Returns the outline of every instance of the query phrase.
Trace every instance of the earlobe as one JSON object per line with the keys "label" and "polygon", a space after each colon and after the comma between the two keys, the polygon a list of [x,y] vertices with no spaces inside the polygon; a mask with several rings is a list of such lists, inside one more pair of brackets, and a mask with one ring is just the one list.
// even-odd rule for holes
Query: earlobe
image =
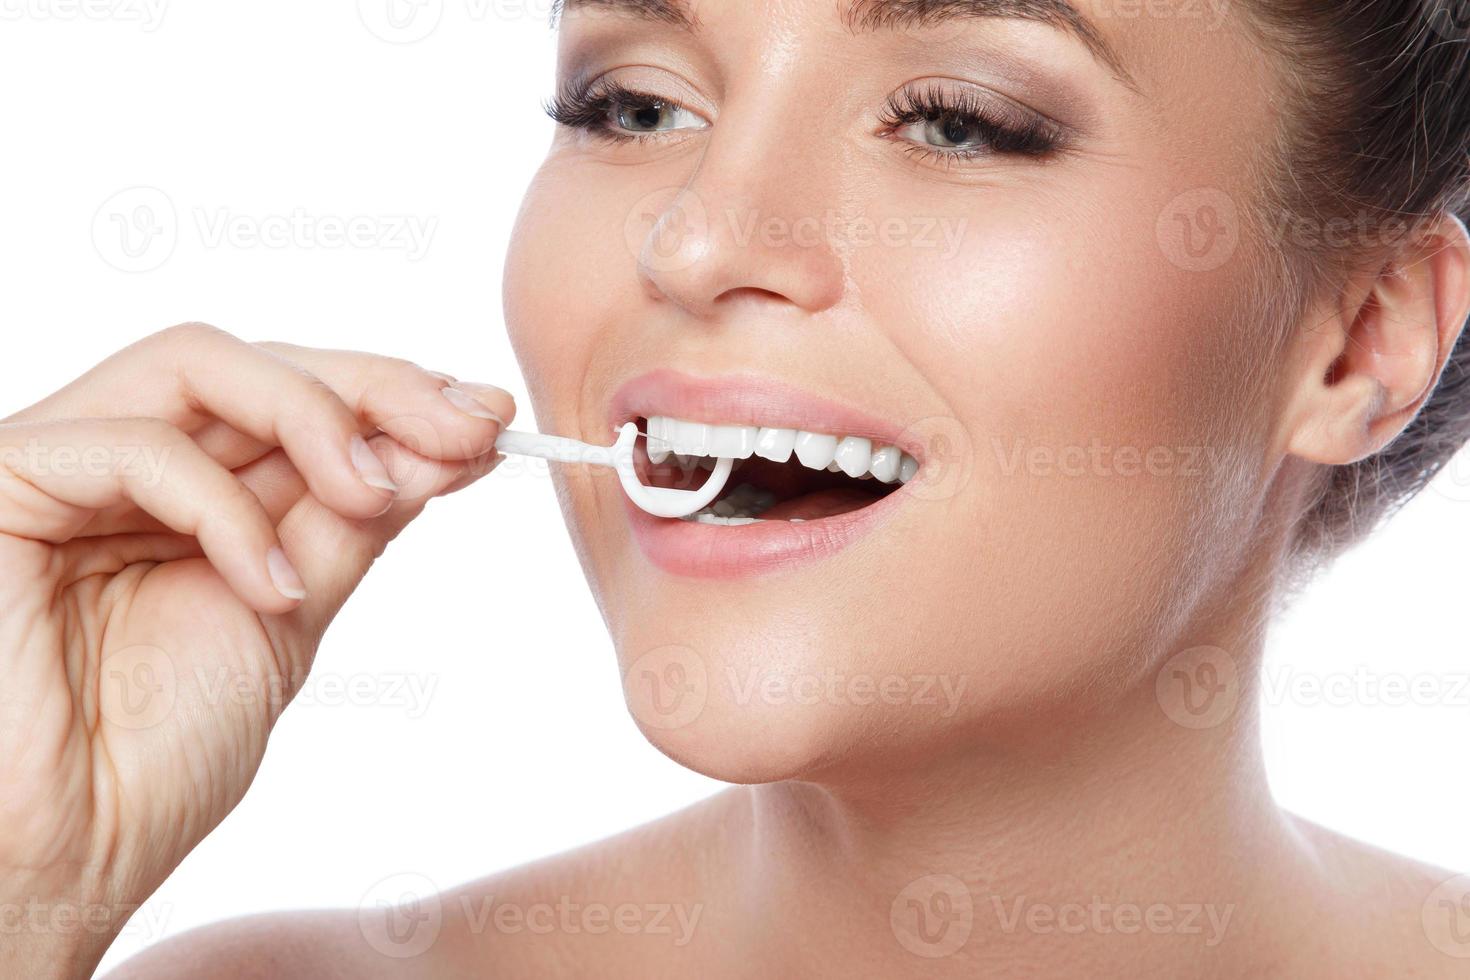
{"label": "earlobe", "polygon": [[1428,399],[1470,313],[1470,239],[1462,222],[1446,215],[1421,230],[1375,272],[1360,277],[1341,293],[1339,305],[1318,328],[1302,333],[1301,369],[1287,451],[1309,461],[1329,465],[1348,465],[1380,451],[1402,432]]}

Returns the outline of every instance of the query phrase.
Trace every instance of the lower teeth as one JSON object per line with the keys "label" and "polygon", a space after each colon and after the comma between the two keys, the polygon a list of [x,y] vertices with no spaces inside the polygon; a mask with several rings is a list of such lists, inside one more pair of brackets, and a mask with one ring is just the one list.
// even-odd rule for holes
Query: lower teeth
{"label": "lower teeth", "polygon": [[686,516],[683,520],[697,523],[727,526],[741,526],[761,522],[759,516],[778,502],[776,496],[768,491],[761,490],[748,484],[741,484],[722,499],[694,514]]}

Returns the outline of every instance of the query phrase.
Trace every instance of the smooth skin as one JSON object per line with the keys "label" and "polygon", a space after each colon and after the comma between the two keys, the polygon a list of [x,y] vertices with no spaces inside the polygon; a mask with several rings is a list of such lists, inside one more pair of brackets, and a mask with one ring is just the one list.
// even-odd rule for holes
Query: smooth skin
{"label": "smooth skin", "polygon": [[[1392,441],[1425,403],[1470,310],[1470,242],[1461,223],[1444,217],[1391,244],[1302,315],[1275,357],[1256,300],[1270,280],[1261,244],[1245,235],[1233,256],[1202,270],[1162,246],[1158,219],[1177,196],[1204,187],[1242,206],[1259,199],[1260,149],[1276,146],[1283,79],[1231,7],[1216,18],[1121,16],[1122,4],[1080,3],[1128,74],[1055,25],[1011,16],[854,32],[827,0],[704,0],[683,6],[571,2],[561,31],[561,80],[607,74],[688,108],[676,127],[635,143],[608,143],[562,128],[526,198],[505,274],[507,323],[543,427],[587,440],[606,433],[611,392],[643,371],[767,375],[900,423],[942,418],[967,439],[971,479],[941,499],[909,494],[883,526],[840,554],[727,584],[653,568],[632,537],[616,481],[557,472],[561,502],[624,671],[669,643],[695,651],[711,680],[702,712],[683,726],[660,727],[630,698],[649,740],[683,765],[743,785],[648,827],[439,896],[435,941],[412,956],[386,956],[360,911],[275,915],[219,925],[160,944],[117,970],[116,977],[830,976],[1336,978],[1464,976],[1464,963],[1434,944],[1422,918],[1436,888],[1453,876],[1333,835],[1281,811],[1269,796],[1253,708],[1264,633],[1283,575],[1290,527],[1315,467],[1357,461]],[[885,95],[929,75],[993,90],[1071,125],[1072,149],[1046,162],[1003,155],[939,163],[876,133]],[[159,847],[148,831],[184,825],[195,842],[238,797],[194,800],[181,786],[170,823],[122,814],[109,847],[59,846],[35,830],[15,853],[34,879],[16,893],[144,897],[188,848]],[[878,678],[932,675],[966,683],[951,711],[909,702],[740,698],[739,680],[827,673]],[[1085,447],[1097,441],[1112,447],[1209,449],[1206,473],[1068,475],[1007,463],[1015,449]],[[1235,710],[1191,728],[1163,710],[1157,683],[1178,653],[1209,645],[1236,667]],[[802,243],[760,229],[851,216],[964,218],[953,249],[858,244],[843,235]],[[247,561],[209,523],[179,521],[212,560],[187,566],[270,604],[269,535],[254,531]],[[298,506],[341,532],[366,509],[340,452],[319,475],[303,465]],[[493,910],[664,906],[661,927],[511,927]],[[933,877],[961,883],[973,901],[969,940],[948,951],[906,928],[915,907],[948,922]],[[282,533],[320,612],[300,634],[312,641],[367,562],[323,569]],[[1139,928],[1139,919],[1090,917],[1095,904],[1165,909],[1174,928]],[[51,589],[6,565],[9,586],[41,602]],[[23,797],[49,828],[67,811],[33,791]],[[78,640],[53,637],[37,660],[66,663]],[[678,192],[712,219],[689,225]]]}

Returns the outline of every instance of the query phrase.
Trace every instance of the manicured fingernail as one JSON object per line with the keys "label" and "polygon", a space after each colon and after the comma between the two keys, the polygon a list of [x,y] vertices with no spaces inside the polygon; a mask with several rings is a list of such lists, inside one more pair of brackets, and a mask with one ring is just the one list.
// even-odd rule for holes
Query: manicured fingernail
{"label": "manicured fingernail", "polygon": [[307,596],[305,585],[299,574],[282,549],[278,547],[270,550],[267,556],[268,570],[274,585],[279,593],[289,599],[297,601],[304,600]]}
{"label": "manicured fingernail", "polygon": [[372,488],[396,494],[400,488],[392,479],[384,465],[361,435],[354,435],[350,446],[352,462],[363,482]]}
{"label": "manicured fingernail", "polygon": [[450,386],[442,389],[442,395],[459,411],[476,418],[493,421],[500,425],[504,425],[503,420],[483,404],[466,392],[456,387]]}

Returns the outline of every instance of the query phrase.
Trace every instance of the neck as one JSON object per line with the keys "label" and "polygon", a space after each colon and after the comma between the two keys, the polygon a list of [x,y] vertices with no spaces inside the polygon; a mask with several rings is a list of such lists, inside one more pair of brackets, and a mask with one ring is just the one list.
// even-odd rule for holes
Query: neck
{"label": "neck", "polygon": [[793,781],[753,787],[743,896],[753,934],[790,940],[768,945],[799,961],[773,964],[781,974],[824,972],[822,966],[857,961],[886,976],[921,967],[932,974],[995,975],[1091,976],[1248,975],[1278,949],[1273,913],[1306,861],[1299,837],[1271,800],[1260,752],[1250,666],[1259,663],[1259,648],[1242,657],[1232,710],[1205,727],[1187,727],[1170,717],[1182,717],[1151,675],[1120,699],[1040,720],[998,738],[977,734],[972,745],[918,765],[887,767],[880,776]]}

